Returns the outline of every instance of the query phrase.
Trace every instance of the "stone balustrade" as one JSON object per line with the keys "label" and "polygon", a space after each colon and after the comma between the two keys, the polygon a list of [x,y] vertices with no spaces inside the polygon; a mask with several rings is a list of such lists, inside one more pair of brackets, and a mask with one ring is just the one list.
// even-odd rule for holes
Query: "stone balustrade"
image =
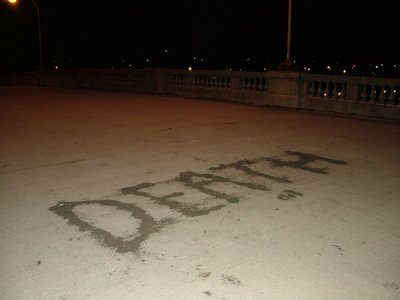
{"label": "stone balustrade", "polygon": [[347,85],[346,78],[342,77],[326,76],[303,76],[304,90],[304,96],[307,97],[323,99],[336,99],[345,100],[347,95]]}
{"label": "stone balustrade", "polygon": [[358,101],[365,103],[375,104],[382,105],[399,105],[400,85],[400,80],[391,80],[381,81],[375,80],[363,79],[359,84],[358,97]]}
{"label": "stone balustrade", "polygon": [[392,79],[358,77],[311,75],[303,75],[304,96],[308,98],[327,99],[339,100],[357,102],[366,104],[389,105],[395,106],[399,104],[400,84],[400,80]]}
{"label": "stone balustrade", "polygon": [[400,120],[400,79],[341,76],[336,76],[279,71],[261,72],[202,70],[144,69],[110,70],[100,70],[86,69],[84,70],[59,70],[12,74],[10,81],[15,84],[31,84],[46,86],[55,86],[112,90],[117,90],[175,95],[187,97],[211,99],[251,104],[262,106],[276,106],[353,114],[370,117],[376,117]]}

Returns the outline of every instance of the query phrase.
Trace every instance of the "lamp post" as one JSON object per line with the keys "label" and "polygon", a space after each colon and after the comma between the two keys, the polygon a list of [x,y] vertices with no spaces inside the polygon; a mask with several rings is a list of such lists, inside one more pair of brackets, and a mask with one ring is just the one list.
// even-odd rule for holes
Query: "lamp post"
{"label": "lamp post", "polygon": [[292,0],[288,0],[288,20],[287,39],[287,46],[286,57],[286,61],[284,61],[288,64],[291,64],[291,27],[292,9]]}
{"label": "lamp post", "polygon": [[[42,42],[41,31],[40,12],[39,7],[35,1],[34,0],[30,0],[34,6],[37,14],[38,33],[38,41],[39,47],[40,63],[39,68],[42,68],[43,66],[43,57]],[[17,4],[17,0],[8,0],[9,3],[13,5]]]}
{"label": "lamp post", "polygon": [[288,0],[288,18],[287,33],[286,54],[286,60],[278,65],[278,70],[285,71],[291,71],[295,70],[291,57],[291,30],[292,24],[291,26],[292,20],[292,0]]}

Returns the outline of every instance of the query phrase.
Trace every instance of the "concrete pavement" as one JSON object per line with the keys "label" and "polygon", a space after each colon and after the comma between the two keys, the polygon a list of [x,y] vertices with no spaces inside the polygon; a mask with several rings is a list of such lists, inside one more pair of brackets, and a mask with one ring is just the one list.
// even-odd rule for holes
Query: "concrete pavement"
{"label": "concrete pavement", "polygon": [[199,100],[139,94],[30,87],[0,87],[0,299],[311,299],[400,299],[400,123],[361,119],[301,111],[271,109]]}

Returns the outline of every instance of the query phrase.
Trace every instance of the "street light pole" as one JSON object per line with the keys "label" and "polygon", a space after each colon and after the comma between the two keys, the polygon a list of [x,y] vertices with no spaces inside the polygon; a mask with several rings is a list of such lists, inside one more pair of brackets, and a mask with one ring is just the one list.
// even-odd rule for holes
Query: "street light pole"
{"label": "street light pole", "polygon": [[286,62],[287,64],[291,64],[291,27],[292,9],[292,0],[288,0],[288,20],[287,39],[287,45],[286,58]]}
{"label": "street light pole", "polygon": [[40,13],[39,8],[37,4],[34,0],[30,0],[33,4],[36,10],[37,14],[38,32],[39,53],[40,55],[40,63],[39,68],[42,68],[43,66],[43,56],[42,43],[41,30]]}
{"label": "street light pole", "polygon": [[[39,68],[42,68],[43,66],[43,59],[42,40],[41,31],[40,12],[39,7],[37,4],[34,0],[30,0],[34,6],[37,14],[38,33],[39,52],[40,58],[40,63]],[[13,5],[17,4],[17,0],[8,0],[9,3]]]}
{"label": "street light pole", "polygon": [[288,0],[288,17],[287,34],[286,55],[285,61],[281,62],[278,66],[278,70],[283,71],[295,71],[296,69],[292,60],[291,55],[291,33],[292,21],[292,0]]}

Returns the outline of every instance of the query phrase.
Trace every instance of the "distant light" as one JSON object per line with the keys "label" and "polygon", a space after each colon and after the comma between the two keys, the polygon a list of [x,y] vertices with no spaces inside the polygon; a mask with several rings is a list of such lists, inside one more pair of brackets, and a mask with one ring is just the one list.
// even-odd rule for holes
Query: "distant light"
{"label": "distant light", "polygon": [[192,67],[190,65],[188,68],[188,71],[192,71]]}
{"label": "distant light", "polygon": [[57,65],[53,67],[55,68],[54,69],[58,70],[59,68],[59,66]]}
{"label": "distant light", "polygon": [[377,65],[376,64],[375,69],[378,69],[380,67]]}
{"label": "distant light", "polygon": [[263,70],[266,71],[268,69],[264,67]]}
{"label": "distant light", "polygon": [[195,57],[193,57],[193,60],[197,60],[197,58]]}
{"label": "distant light", "polygon": [[150,58],[149,60],[147,57],[146,62],[150,62]]}
{"label": "distant light", "polygon": [[348,73],[347,72],[347,70],[345,69],[341,72],[344,74]]}
{"label": "distant light", "polygon": [[17,2],[17,0],[9,0],[7,1],[11,4],[16,4]]}
{"label": "distant light", "polygon": [[310,66],[308,69],[307,67],[307,71],[311,71],[311,70]]}
{"label": "distant light", "polygon": [[338,92],[337,95],[340,96],[341,96],[341,92]]}
{"label": "distant light", "polygon": [[393,67],[396,68],[397,66],[398,65],[394,64]]}
{"label": "distant light", "polygon": [[327,95],[326,91],[323,95],[326,97]]}
{"label": "distant light", "polygon": [[246,61],[250,61],[250,58],[246,58]]}
{"label": "distant light", "polygon": [[327,68],[327,70],[331,71],[332,69],[333,68],[329,65],[325,68]]}
{"label": "distant light", "polygon": [[164,51],[167,55],[169,51],[168,50],[168,49],[165,49]]}
{"label": "distant light", "polygon": [[352,69],[355,69],[356,67],[356,65],[354,63],[352,66]]}
{"label": "distant light", "polygon": [[132,64],[129,64],[129,67],[132,67]]}
{"label": "distant light", "polygon": [[384,65],[382,62],[380,66],[383,67]]}

